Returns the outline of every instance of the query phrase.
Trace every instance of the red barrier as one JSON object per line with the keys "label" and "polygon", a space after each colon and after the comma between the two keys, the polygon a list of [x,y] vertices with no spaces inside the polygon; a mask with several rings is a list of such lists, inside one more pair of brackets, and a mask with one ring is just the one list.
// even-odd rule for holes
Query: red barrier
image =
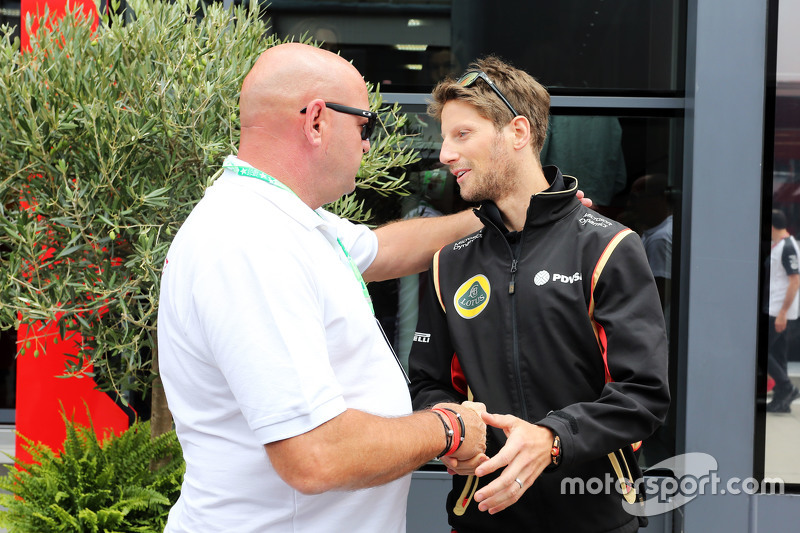
{"label": "red barrier", "polygon": [[[20,42],[22,50],[30,50],[30,34],[34,33],[39,26],[38,21],[38,17],[44,14],[46,6],[53,17],[60,18],[65,14],[67,6],[82,6],[86,14],[90,13],[94,15],[95,21],[93,27],[95,29],[98,23],[98,12],[93,0],[72,0],[68,2],[65,0],[21,0],[20,4],[21,12],[21,38]],[[26,17],[30,15],[32,22],[30,33],[26,29]]]}
{"label": "red barrier", "polygon": [[[18,333],[18,350],[24,348],[26,352],[17,358],[16,431],[34,442],[40,442],[57,451],[61,449],[66,436],[64,424],[61,416],[62,406],[68,417],[83,425],[88,425],[87,406],[97,435],[102,436],[110,432],[119,434],[129,427],[128,415],[104,393],[95,389],[94,379],[89,378],[63,377],[68,353],[75,352],[79,338],[77,334],[65,341],[60,337],[55,323],[49,322],[41,329],[41,324],[21,324]],[[16,457],[29,462],[31,458],[22,448],[23,440],[16,438]]]}
{"label": "red barrier", "polygon": [[[42,330],[40,324],[33,325],[21,324],[18,333],[18,354],[24,347],[25,353],[17,358],[16,409],[16,430],[27,438],[45,444],[55,450],[61,450],[65,437],[65,428],[61,417],[62,405],[68,417],[84,425],[89,423],[86,410],[88,406],[96,432],[101,437],[110,431],[119,434],[129,427],[128,415],[104,393],[95,389],[95,384],[92,378],[59,377],[64,374],[67,353],[75,353],[78,336],[65,341],[59,335],[55,323],[47,323]],[[21,0],[21,43],[24,50],[29,50],[30,37],[24,24],[28,13],[34,20],[38,14],[43,14],[45,5],[55,16],[63,16],[67,4],[66,0]],[[93,13],[97,24],[97,12],[93,0],[71,0],[70,5],[83,5],[87,13]],[[23,440],[16,438],[16,457],[29,462],[31,457],[22,448]]]}

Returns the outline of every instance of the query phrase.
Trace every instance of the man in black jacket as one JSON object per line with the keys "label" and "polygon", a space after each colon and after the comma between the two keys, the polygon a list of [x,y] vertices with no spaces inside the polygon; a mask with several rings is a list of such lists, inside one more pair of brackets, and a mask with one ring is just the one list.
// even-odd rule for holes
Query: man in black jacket
{"label": "man in black jacket", "polygon": [[440,159],[457,178],[463,199],[481,204],[475,212],[485,226],[480,231],[441,249],[434,258],[410,357],[410,368],[415,409],[443,401],[474,401],[486,404],[487,452],[466,461],[443,460],[455,478],[447,503],[450,524],[457,533],[508,531],[628,532],[638,530],[641,499],[636,482],[641,476],[633,450],[662,423],[669,407],[666,336],[657,290],[640,240],[631,230],[583,206],[575,198],[576,180],[540,163],[539,154],[546,135],[550,101],[547,91],[529,75],[491,57],[475,62],[460,80],[447,79],[436,86],[428,113],[441,121],[443,142]]}

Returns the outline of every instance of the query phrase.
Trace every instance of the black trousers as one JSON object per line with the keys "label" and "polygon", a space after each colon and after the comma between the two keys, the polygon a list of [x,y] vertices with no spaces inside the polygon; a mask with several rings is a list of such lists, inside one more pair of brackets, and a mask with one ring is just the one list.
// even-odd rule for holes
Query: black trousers
{"label": "black trousers", "polygon": [[788,375],[788,327],[781,333],[775,332],[775,317],[770,316],[769,323],[768,369],[770,375],[775,381],[775,397],[786,396],[791,391],[792,385],[791,381]]}

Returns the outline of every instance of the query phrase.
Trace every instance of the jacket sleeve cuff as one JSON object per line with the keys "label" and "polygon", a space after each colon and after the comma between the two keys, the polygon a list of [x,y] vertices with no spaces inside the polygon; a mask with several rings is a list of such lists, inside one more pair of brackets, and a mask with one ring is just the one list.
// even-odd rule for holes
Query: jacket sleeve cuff
{"label": "jacket sleeve cuff", "polygon": [[556,466],[551,464],[546,469],[546,471],[554,470],[558,468],[567,467],[571,465],[573,461],[573,457],[572,450],[574,450],[573,441],[573,435],[568,422],[556,416],[552,416],[552,414],[547,414],[549,415],[534,424],[550,429],[556,437],[556,434],[560,439],[561,448],[559,464]]}

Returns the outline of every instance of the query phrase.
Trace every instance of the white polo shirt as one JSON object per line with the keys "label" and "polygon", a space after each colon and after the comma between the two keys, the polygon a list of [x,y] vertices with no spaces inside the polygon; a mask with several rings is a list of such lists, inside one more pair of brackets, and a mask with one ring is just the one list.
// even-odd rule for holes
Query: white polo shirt
{"label": "white polo shirt", "polygon": [[673,228],[673,215],[670,215],[659,224],[642,232],[641,238],[648,262],[654,277],[659,278],[671,279],[671,273],[672,261],[671,257]]}
{"label": "white polo shirt", "polygon": [[[798,262],[798,253],[796,241],[790,236],[781,240],[772,247],[770,256],[769,311],[769,316],[777,317],[783,304],[789,284],[789,276],[800,273],[800,266]],[[800,309],[800,305],[797,294],[787,312],[786,319],[791,320],[797,319]]]}
{"label": "white polo shirt", "polygon": [[[304,532],[336,531],[395,532],[405,531],[405,507],[410,475],[378,488],[349,492],[333,492],[312,496],[302,495],[281,480],[271,466],[263,444],[302,434],[351,408],[385,416],[398,416],[412,412],[408,390],[401,370],[378,329],[366,299],[337,242],[338,236],[362,272],[377,255],[377,238],[368,228],[350,223],[320,209],[314,212],[291,192],[226,170],[193,210],[170,247],[162,277],[158,330],[160,371],[187,465],[180,501],[172,508],[166,531]],[[245,164],[231,156],[225,165]]]}

